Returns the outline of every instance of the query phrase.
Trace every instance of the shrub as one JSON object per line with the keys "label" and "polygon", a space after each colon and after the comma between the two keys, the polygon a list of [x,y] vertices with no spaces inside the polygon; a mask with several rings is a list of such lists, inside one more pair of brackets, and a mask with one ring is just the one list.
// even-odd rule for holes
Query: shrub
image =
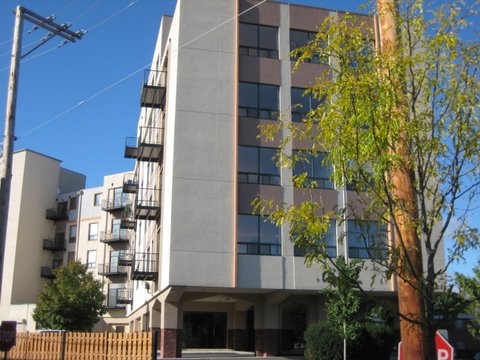
{"label": "shrub", "polygon": [[306,330],[304,335],[304,339],[306,343],[305,356],[307,360],[343,360],[343,341],[341,337],[336,334],[331,325],[326,322],[317,322],[309,325]]}

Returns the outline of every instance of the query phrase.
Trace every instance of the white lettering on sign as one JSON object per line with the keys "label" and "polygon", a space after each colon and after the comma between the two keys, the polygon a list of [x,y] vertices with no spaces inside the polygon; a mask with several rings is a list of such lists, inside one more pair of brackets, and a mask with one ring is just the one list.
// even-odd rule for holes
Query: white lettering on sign
{"label": "white lettering on sign", "polygon": [[448,360],[449,358],[449,352],[447,350],[443,349],[437,349],[437,360]]}

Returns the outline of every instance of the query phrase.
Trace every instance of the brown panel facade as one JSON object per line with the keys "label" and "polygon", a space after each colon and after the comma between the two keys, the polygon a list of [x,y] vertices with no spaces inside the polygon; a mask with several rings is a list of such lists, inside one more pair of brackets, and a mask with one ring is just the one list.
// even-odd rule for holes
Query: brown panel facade
{"label": "brown panel facade", "polygon": [[330,71],[330,66],[328,65],[305,63],[301,64],[298,69],[294,69],[295,62],[293,60],[291,63],[292,73],[292,77],[291,79],[292,83],[292,87],[306,88],[314,85],[315,81],[317,77],[322,77],[331,76]]}
{"label": "brown panel facade", "polygon": [[272,124],[272,120],[263,120],[255,118],[240,117],[238,123],[238,144],[243,145],[278,148],[281,140],[280,135],[277,135],[273,141],[266,140],[263,136],[259,137],[260,131],[259,126],[265,125]]}
{"label": "brown panel facade", "polygon": [[[272,2],[267,1],[244,14],[240,16],[240,22],[244,22],[251,23],[267,25],[272,26],[279,27],[280,23],[280,4]],[[241,13],[246,10],[259,3],[260,3],[260,0],[239,0],[239,12]]]}
{"label": "brown panel facade", "polygon": [[253,211],[252,202],[255,198],[261,195],[263,199],[274,200],[282,203],[283,197],[283,192],[282,187],[278,186],[268,185],[248,184],[244,184],[240,183],[238,187],[238,213],[245,214],[252,214]]}
{"label": "brown panel facade", "polygon": [[280,60],[267,58],[241,55],[239,58],[239,81],[270,84],[275,85],[280,85],[281,77],[280,64]]}
{"label": "brown panel facade", "polygon": [[337,210],[337,198],[338,192],[333,189],[305,189],[295,188],[294,191],[294,204],[300,204],[301,202],[313,200],[323,205],[325,212]]}
{"label": "brown panel facade", "polygon": [[290,28],[295,29],[316,32],[318,31],[318,27],[330,14],[329,10],[324,9],[320,9],[311,7],[290,5]]}

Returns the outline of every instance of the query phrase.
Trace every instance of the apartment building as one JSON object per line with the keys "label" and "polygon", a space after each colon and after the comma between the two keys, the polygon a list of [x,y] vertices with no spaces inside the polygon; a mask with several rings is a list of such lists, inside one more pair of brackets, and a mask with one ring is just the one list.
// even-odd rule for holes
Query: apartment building
{"label": "apartment building", "polygon": [[[85,175],[60,167],[60,160],[29,150],[14,152],[12,171],[12,181],[7,229],[7,237],[0,303],[0,319],[17,321],[17,331],[34,331],[36,326],[32,316],[37,296],[45,280],[53,277],[53,270],[76,257],[78,243],[77,239],[81,234],[78,225],[81,191],[85,186]],[[92,218],[97,215],[89,214]]]}
{"label": "apartment building", "polygon": [[[341,17],[341,12],[298,5],[258,0],[202,0],[178,0],[174,16],[163,16],[151,67],[145,74],[137,136],[126,140],[125,157],[136,160],[133,175],[124,183],[124,191],[132,194],[132,212],[128,228],[136,232],[130,243],[130,250],[119,262],[128,266],[133,299],[126,309],[127,332],[158,327],[162,357],[179,357],[183,348],[225,348],[254,351],[260,356],[290,353],[302,348],[304,330],[309,322],[324,319],[324,298],[319,291],[325,287],[320,268],[305,266],[301,252],[290,242],[288,225],[277,228],[253,212],[251,202],[258,196],[287,203],[297,203],[310,196],[321,199],[327,210],[346,207],[346,203],[359,203],[355,192],[337,186],[329,180],[332,169],[322,163],[322,155],[312,158],[306,172],[319,186],[309,193],[292,185],[292,174],[302,170],[279,169],[272,160],[283,136],[270,143],[259,136],[258,126],[271,123],[282,113],[282,118],[301,123],[301,119],[315,104],[315,99],[302,94],[318,75],[329,71],[329,59],[313,59],[294,72],[290,51],[306,43],[316,33],[318,24],[328,16]],[[367,229],[351,215],[342,223],[333,222],[327,235],[328,251],[332,256],[344,255],[350,258],[367,258],[368,252],[362,234],[368,238],[383,231],[375,221],[368,221]],[[364,286],[378,296],[395,298],[395,281],[371,283],[372,269],[361,274]],[[308,149],[308,142],[296,141],[286,152]],[[374,27],[374,18],[358,14],[359,18]]]}
{"label": "apartment building", "polygon": [[120,222],[131,203],[123,189],[124,178],[132,174],[124,173],[105,176],[103,185],[98,187],[85,188],[85,175],[60,167],[61,161],[31,150],[23,150],[14,153],[12,187],[7,230],[7,242],[0,305],[0,319],[17,321],[17,331],[35,331],[39,326],[32,317],[38,295],[45,281],[51,281],[54,277],[54,270],[72,261],[77,261],[85,265],[98,279],[104,281],[107,312],[99,323],[95,326],[94,331],[116,330],[120,332],[125,324],[125,308],[131,301],[131,292],[126,267],[118,265],[118,259],[128,246],[131,235],[129,230],[121,228]]}

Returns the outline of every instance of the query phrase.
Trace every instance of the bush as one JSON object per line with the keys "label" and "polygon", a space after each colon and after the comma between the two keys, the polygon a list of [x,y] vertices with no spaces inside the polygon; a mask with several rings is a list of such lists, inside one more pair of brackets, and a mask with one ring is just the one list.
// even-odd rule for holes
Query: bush
{"label": "bush", "polygon": [[382,360],[388,360],[395,344],[395,338],[391,327],[382,323],[377,323],[367,322],[363,324],[359,337],[351,347],[349,352],[356,355],[348,358],[355,359]]}
{"label": "bush", "polygon": [[306,330],[304,335],[304,339],[306,343],[305,352],[305,356],[307,360],[343,360],[343,341],[341,337],[336,334],[334,329],[326,322],[317,322],[309,325]]}
{"label": "bush", "polygon": [[[363,324],[358,338],[353,342],[348,343],[347,348],[348,353],[346,358],[358,360],[360,359],[371,360],[384,360],[388,359],[393,348],[395,340],[392,328],[385,324],[367,322]],[[341,336],[337,334],[331,325],[327,322],[317,322],[309,325],[305,331],[304,338],[306,343],[305,356],[307,360],[343,360],[343,340]]]}

